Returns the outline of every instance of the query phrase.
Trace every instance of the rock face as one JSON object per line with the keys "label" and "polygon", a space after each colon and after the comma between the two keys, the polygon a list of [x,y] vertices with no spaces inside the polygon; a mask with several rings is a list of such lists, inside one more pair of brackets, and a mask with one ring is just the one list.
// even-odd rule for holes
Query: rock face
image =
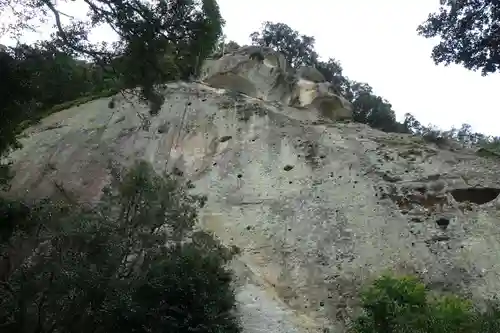
{"label": "rock face", "polygon": [[287,64],[283,55],[269,48],[253,46],[247,46],[218,58],[205,61],[201,75],[201,80],[213,87],[230,89],[241,93],[267,101],[277,101],[287,105],[320,111],[323,115],[333,120],[346,119],[352,117],[352,107],[346,99],[334,93],[332,85],[325,80],[322,74],[314,68],[305,66],[300,68],[296,71]]}
{"label": "rock face", "polygon": [[140,158],[150,161],[157,170],[173,170],[194,181],[197,191],[208,195],[208,203],[200,215],[200,226],[214,232],[225,244],[239,246],[241,254],[234,262],[238,300],[245,332],[322,332],[329,327],[340,333],[356,307],[360,287],[387,270],[420,275],[433,289],[465,293],[479,300],[500,293],[500,200],[500,175],[498,160],[482,158],[465,149],[452,152],[427,143],[416,137],[383,133],[361,124],[341,123],[326,119],[316,109],[306,110],[196,83],[169,84],[165,90],[166,101],[157,116],[148,119],[148,110],[132,97],[116,97],[115,109],[108,109],[108,99],[102,99],[52,115],[28,130],[22,142],[25,147],[11,154],[16,172],[11,194],[28,197],[55,191],[54,182],[85,200],[98,199],[100,189],[108,180],[107,166],[109,160],[125,164]]}

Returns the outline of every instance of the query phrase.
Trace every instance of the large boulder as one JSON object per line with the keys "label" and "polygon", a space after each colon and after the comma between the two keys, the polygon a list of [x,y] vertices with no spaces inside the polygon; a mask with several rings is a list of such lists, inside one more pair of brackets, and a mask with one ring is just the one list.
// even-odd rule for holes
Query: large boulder
{"label": "large boulder", "polygon": [[343,97],[333,92],[331,83],[325,81],[324,77],[315,67],[303,66],[296,71],[290,67],[283,55],[269,48],[256,46],[246,46],[216,59],[209,59],[205,61],[200,77],[203,82],[213,87],[224,88],[240,92],[246,95],[268,101],[277,101],[285,105],[304,108],[318,112],[322,115],[333,120],[350,118],[352,114],[352,105]]}
{"label": "large boulder", "polygon": [[265,100],[286,100],[291,93],[291,84],[286,83],[288,77],[293,84],[293,75],[287,75],[288,68],[285,58],[281,54],[276,52],[269,48],[264,48],[253,46],[247,46],[236,51],[225,55],[217,59],[209,59],[205,61],[200,77],[202,81],[213,87],[229,89],[243,93],[249,96]]}

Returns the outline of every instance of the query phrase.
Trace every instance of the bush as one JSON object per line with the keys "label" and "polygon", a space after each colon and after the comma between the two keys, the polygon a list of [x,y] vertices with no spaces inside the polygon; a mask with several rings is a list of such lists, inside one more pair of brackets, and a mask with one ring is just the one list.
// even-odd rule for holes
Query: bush
{"label": "bush", "polygon": [[422,283],[413,277],[392,277],[387,275],[378,279],[367,289],[362,293],[362,315],[355,319],[351,328],[352,333],[449,333],[489,333],[497,332],[500,328],[500,312],[496,303],[490,303],[485,311],[481,311],[468,300],[452,295],[438,295],[429,292]]}
{"label": "bush", "polygon": [[[204,204],[204,197],[190,195],[187,190],[190,186],[168,175],[158,176],[147,163],[139,162],[129,172],[113,169],[114,181],[105,191],[101,202],[97,207],[86,208],[73,202],[52,200],[30,207],[30,213],[14,205],[12,217],[28,220],[16,227],[9,223],[5,224],[3,235],[9,239],[3,243],[2,255],[12,263],[0,282],[0,326],[5,333],[66,332],[159,332],[239,332],[239,325],[234,314],[235,299],[231,283],[231,272],[225,268],[230,252],[209,234],[192,230],[197,217],[197,207]],[[1,212],[8,210],[9,205],[4,205]]]}

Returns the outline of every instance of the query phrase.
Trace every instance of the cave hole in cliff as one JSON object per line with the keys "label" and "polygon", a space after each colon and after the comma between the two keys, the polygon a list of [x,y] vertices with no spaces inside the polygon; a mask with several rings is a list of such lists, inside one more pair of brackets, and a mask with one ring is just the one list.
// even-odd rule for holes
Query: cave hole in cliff
{"label": "cave hole in cliff", "polygon": [[469,202],[474,203],[480,205],[490,202],[494,200],[499,196],[500,192],[500,188],[491,188],[485,187],[487,188],[470,188],[456,189],[449,192],[457,202]]}
{"label": "cave hole in cliff", "polygon": [[450,224],[450,220],[447,218],[442,217],[436,220],[436,224],[442,229],[446,229],[449,225]]}

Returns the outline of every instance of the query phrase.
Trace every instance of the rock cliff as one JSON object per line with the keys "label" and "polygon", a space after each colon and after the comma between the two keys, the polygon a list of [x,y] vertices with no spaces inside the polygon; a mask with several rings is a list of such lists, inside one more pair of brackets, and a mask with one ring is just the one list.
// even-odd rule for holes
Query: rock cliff
{"label": "rock cliff", "polygon": [[[125,164],[140,158],[150,161],[158,171],[169,170],[194,181],[197,191],[208,195],[208,204],[200,214],[200,226],[214,232],[225,244],[239,246],[242,254],[233,262],[242,318],[246,332],[322,332],[325,327],[341,328],[355,308],[360,287],[387,270],[420,275],[434,289],[461,292],[479,300],[500,293],[500,200],[500,172],[497,160],[478,157],[472,149],[439,147],[409,135],[383,133],[361,124],[334,121],[349,116],[351,108],[346,100],[329,90],[328,85],[290,71],[281,56],[268,50],[247,48],[206,63],[201,82],[167,84],[164,89],[166,100],[158,115],[150,117],[147,109],[130,93],[115,96],[114,108],[108,108],[109,99],[98,100],[54,114],[25,132],[24,148],[11,154],[16,172],[11,193],[28,197],[55,192],[54,181],[84,200],[95,200],[108,180],[107,166],[110,161]],[[294,79],[280,81],[286,75]]]}

